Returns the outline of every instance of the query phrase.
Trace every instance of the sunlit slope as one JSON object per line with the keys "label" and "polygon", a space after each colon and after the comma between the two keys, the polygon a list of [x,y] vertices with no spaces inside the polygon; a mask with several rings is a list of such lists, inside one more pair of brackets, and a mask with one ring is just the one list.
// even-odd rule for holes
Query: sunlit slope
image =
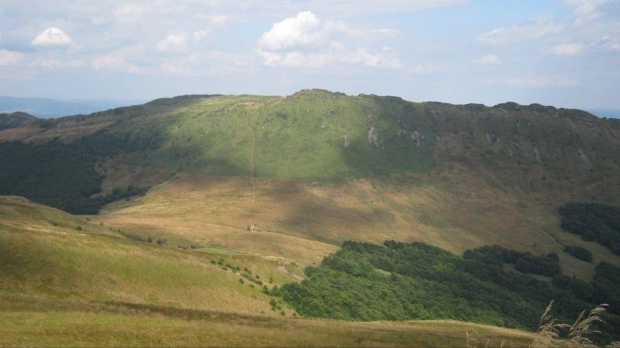
{"label": "sunlit slope", "polygon": [[[516,346],[527,346],[533,339],[532,334],[476,324],[446,321],[353,323],[329,320],[303,320],[285,305],[273,312],[268,302],[271,298],[260,292],[260,286],[239,276],[247,267],[268,286],[293,281],[298,270],[297,264],[269,258],[229,253],[220,247],[207,252],[199,248],[186,250],[170,244],[171,240],[161,245],[135,241],[136,236],[116,227],[72,216],[58,210],[40,205],[18,197],[0,197],[0,345],[13,346],[204,346],[326,346],[460,346],[470,338],[489,340],[489,346],[501,346],[504,341]],[[299,249],[310,244],[288,239]],[[175,242],[191,242],[177,236]],[[230,266],[243,269],[235,273]]]}
{"label": "sunlit slope", "polygon": [[[278,261],[244,256],[215,255],[191,249],[185,250],[166,244],[144,243],[129,239],[119,233],[111,232],[109,226],[96,224],[73,217],[63,212],[36,204],[17,197],[0,197],[0,283],[0,292],[3,297],[20,296],[40,297],[58,300],[113,301],[170,305],[215,310],[238,311],[253,313],[270,310],[269,298],[260,292],[261,287],[239,282],[241,271],[233,272],[229,266],[251,269],[266,281],[272,278],[275,285],[294,280],[291,276],[278,269]],[[224,264],[211,263],[222,259]]]}
{"label": "sunlit slope", "polygon": [[[496,244],[512,249],[529,251],[537,255],[558,252],[564,273],[588,280],[593,275],[595,265],[602,260],[618,264],[620,259],[604,247],[596,243],[582,241],[579,237],[561,230],[557,212],[544,195],[513,190],[498,195],[494,184],[475,178],[447,174],[424,177],[418,185],[400,185],[397,180],[378,180],[358,179],[336,184],[271,178],[256,178],[254,191],[250,178],[178,176],[164,184],[154,187],[143,197],[110,205],[92,220],[121,226],[146,238],[148,234],[158,230],[158,236],[181,236],[205,247],[237,252],[271,258],[277,258],[302,265],[316,263],[346,240],[368,241],[381,243],[385,240],[421,241],[447,249],[459,254],[466,249],[488,244]],[[565,245],[581,245],[592,251],[596,257],[593,263],[580,261],[562,251]],[[252,223],[254,228],[247,230]]]}

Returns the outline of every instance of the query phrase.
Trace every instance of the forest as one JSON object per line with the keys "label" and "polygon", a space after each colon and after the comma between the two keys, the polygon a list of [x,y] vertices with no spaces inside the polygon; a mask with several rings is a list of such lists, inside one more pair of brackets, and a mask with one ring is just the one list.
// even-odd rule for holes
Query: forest
{"label": "forest", "polygon": [[620,255],[620,208],[608,205],[595,203],[582,203],[572,202],[560,207],[559,212],[562,217],[561,227],[565,230],[574,234],[580,235],[583,240],[597,242],[604,246],[608,247],[613,253]]}
{"label": "forest", "polygon": [[[595,280],[590,283],[561,274],[556,255],[536,256],[495,246],[488,246],[466,251],[462,257],[422,242],[406,243],[387,241],[382,245],[347,241],[339,251],[326,257],[319,266],[310,266],[305,271],[307,279],[299,283],[287,283],[271,295],[279,295],[303,316],[364,321],[382,320],[447,319],[476,322],[500,326],[533,330],[539,326],[540,314],[553,299],[555,316],[566,319],[577,317],[580,312],[602,303],[610,304],[606,327],[600,330],[608,334],[600,340],[608,340],[619,337],[620,322],[617,315],[620,305],[615,289],[620,288],[620,269],[611,264],[602,263],[597,266]],[[548,280],[539,280],[523,272],[554,276]],[[505,264],[514,264],[516,271],[505,270]]]}

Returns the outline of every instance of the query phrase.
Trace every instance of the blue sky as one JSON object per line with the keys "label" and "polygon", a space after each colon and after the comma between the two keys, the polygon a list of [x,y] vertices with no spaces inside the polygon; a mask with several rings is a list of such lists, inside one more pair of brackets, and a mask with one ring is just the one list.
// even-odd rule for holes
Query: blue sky
{"label": "blue sky", "polygon": [[150,99],[186,94],[242,94],[287,95],[304,88],[322,88],[354,95],[361,93],[399,96],[412,101],[439,101],[459,104],[472,102],[490,105],[510,101],[576,108],[620,108],[620,0],[540,0],[536,1],[460,0],[340,0],[238,0],[159,0],[137,1],[0,0],[0,95],[65,99]]}

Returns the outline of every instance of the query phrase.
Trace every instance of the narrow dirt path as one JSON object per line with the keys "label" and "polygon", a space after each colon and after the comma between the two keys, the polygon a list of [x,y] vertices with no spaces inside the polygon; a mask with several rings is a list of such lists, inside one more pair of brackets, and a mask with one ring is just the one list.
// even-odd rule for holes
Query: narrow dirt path
{"label": "narrow dirt path", "polygon": [[250,213],[250,222],[249,229],[251,230],[255,226],[254,221],[254,208],[256,196],[256,191],[257,189],[255,177],[256,177],[255,158],[255,134],[250,122],[250,116],[248,113],[246,120],[247,125],[250,131],[252,139],[251,160],[251,175],[252,191]]}

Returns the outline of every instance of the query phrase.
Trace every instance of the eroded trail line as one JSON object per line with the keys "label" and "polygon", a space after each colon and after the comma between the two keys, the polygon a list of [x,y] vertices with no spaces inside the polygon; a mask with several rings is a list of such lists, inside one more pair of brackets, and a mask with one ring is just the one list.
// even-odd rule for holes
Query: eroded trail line
{"label": "eroded trail line", "polygon": [[248,114],[246,118],[246,122],[251,134],[252,139],[251,160],[251,175],[252,191],[250,211],[250,222],[249,229],[251,230],[255,226],[254,221],[254,208],[256,196],[256,192],[257,188],[256,183],[255,152],[255,134],[250,122],[250,115]]}

